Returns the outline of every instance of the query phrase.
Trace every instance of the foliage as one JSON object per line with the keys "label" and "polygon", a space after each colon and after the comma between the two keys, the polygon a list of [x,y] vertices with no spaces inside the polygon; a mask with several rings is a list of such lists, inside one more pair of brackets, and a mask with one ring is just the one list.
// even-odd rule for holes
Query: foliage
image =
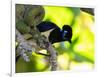
{"label": "foliage", "polygon": [[[68,42],[64,42],[58,43],[53,44],[55,48],[58,52],[58,58],[57,56],[58,61],[58,65],[59,69],[57,70],[86,70],[93,69],[94,67],[94,53],[95,49],[94,42],[94,26],[95,28],[94,24],[94,20],[92,19],[95,17],[85,12],[81,11],[79,7],[67,7],[51,6],[43,6],[45,10],[45,16],[43,20],[44,21],[51,21],[58,25],[61,29],[63,25],[66,24],[71,26],[73,31],[72,42],[70,45]],[[37,54],[33,52],[32,56],[30,56],[31,60],[30,62],[25,63],[21,57],[20,59],[16,65],[16,72],[31,72],[48,71],[50,69],[48,61],[48,57],[47,57],[40,55]],[[40,52],[46,52],[45,50],[41,50]]]}

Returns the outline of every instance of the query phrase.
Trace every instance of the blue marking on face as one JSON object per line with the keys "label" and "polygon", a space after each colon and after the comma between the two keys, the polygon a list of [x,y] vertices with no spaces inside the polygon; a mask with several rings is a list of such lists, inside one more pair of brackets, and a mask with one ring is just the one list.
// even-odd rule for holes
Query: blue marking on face
{"label": "blue marking on face", "polygon": [[69,32],[64,30],[62,34],[63,39],[67,40],[65,39],[67,39],[66,35],[69,34],[67,33]]}

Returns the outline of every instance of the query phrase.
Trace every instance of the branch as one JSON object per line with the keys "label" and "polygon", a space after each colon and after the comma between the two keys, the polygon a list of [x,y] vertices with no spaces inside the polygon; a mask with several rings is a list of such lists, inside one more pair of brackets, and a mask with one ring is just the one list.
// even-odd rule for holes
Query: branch
{"label": "branch", "polygon": [[21,35],[19,31],[16,29],[16,40],[19,44],[16,50],[19,54],[18,54],[16,58],[16,63],[20,57],[21,55],[25,61],[28,62],[29,60],[28,55],[27,57],[26,52],[30,52],[31,55],[33,50],[34,52],[37,48],[34,42],[31,43],[26,41],[23,36],[24,35]]}
{"label": "branch", "polygon": [[81,10],[88,13],[92,15],[94,15],[94,9],[92,8],[80,8]]}
{"label": "branch", "polygon": [[53,71],[57,70],[57,64],[56,60],[57,62],[57,57],[55,49],[54,49],[50,43],[49,42],[49,46],[46,48],[47,50],[50,54],[50,62],[52,66],[51,67],[52,72]]}
{"label": "branch", "polygon": [[[42,53],[37,52],[39,49],[40,48],[46,49],[48,51],[49,55],[49,58],[50,62],[49,60],[51,67],[51,71],[53,71],[57,70],[57,57],[55,49],[53,48],[51,43],[43,36],[41,36],[40,32],[36,29],[31,31],[33,32],[31,34],[33,35],[33,39],[37,41],[37,42],[32,41],[28,41],[24,39],[24,36],[20,34],[20,33],[16,28],[16,41],[20,43],[18,46],[16,51],[18,51],[25,61],[28,62],[29,60],[28,56],[24,53],[29,52],[30,52],[31,55],[32,51],[36,51],[36,53],[40,54]],[[19,54],[18,57],[17,58],[19,58]],[[17,61],[18,59],[15,60]]]}
{"label": "branch", "polygon": [[36,40],[37,44],[40,48],[46,49],[50,55],[49,58],[51,66],[51,71],[53,71],[57,70],[57,55],[55,50],[52,45],[48,40],[46,37],[41,35],[37,28],[34,27],[31,31],[30,33],[32,34],[34,40]]}
{"label": "branch", "polygon": [[[19,31],[25,30],[25,26],[22,25],[24,24],[19,25],[23,27],[20,28],[21,30],[17,30],[16,28],[16,39],[18,43],[19,41],[19,44],[17,48],[17,50],[23,58],[27,61],[28,59],[27,55],[24,53],[28,52],[32,53],[33,50],[36,51],[37,54],[38,52],[37,53],[38,49],[41,48],[47,50],[48,54],[49,52],[49,57],[48,55],[50,62],[49,60],[51,67],[51,71],[57,70],[57,59],[56,59],[57,57],[55,49],[51,46],[53,45],[48,41],[48,39],[41,35],[41,34],[36,27],[36,25],[40,23],[40,21],[41,23],[45,14],[44,8],[43,7],[38,5],[39,6],[33,5],[35,6],[29,5],[17,5],[20,6],[16,8],[17,11],[15,12],[18,12],[18,15],[15,16],[18,17],[16,16],[20,17],[21,15],[21,18],[18,18],[18,20],[24,20],[25,23],[27,23],[27,26],[30,27],[30,31],[27,33],[30,33],[32,35],[32,39],[35,41],[31,42],[30,42],[24,39],[23,35],[21,35]],[[21,10],[18,9],[22,8],[21,9]],[[16,21],[17,22],[17,18]],[[39,54],[41,54],[40,52]]]}

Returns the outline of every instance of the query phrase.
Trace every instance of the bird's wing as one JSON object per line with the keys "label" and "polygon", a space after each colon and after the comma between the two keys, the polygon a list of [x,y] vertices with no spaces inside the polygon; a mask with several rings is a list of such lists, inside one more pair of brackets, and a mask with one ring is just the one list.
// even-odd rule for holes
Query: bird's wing
{"label": "bird's wing", "polygon": [[44,32],[50,30],[50,29],[59,28],[57,25],[51,22],[45,21],[41,22],[38,26],[37,24],[37,28],[38,28],[40,32]]}

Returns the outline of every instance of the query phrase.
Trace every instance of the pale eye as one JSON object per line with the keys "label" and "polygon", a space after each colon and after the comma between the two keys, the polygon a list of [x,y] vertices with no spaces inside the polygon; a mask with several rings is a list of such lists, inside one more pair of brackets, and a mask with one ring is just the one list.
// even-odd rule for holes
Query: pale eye
{"label": "pale eye", "polygon": [[63,38],[66,39],[66,34],[67,36],[68,31],[64,31],[63,34]]}

